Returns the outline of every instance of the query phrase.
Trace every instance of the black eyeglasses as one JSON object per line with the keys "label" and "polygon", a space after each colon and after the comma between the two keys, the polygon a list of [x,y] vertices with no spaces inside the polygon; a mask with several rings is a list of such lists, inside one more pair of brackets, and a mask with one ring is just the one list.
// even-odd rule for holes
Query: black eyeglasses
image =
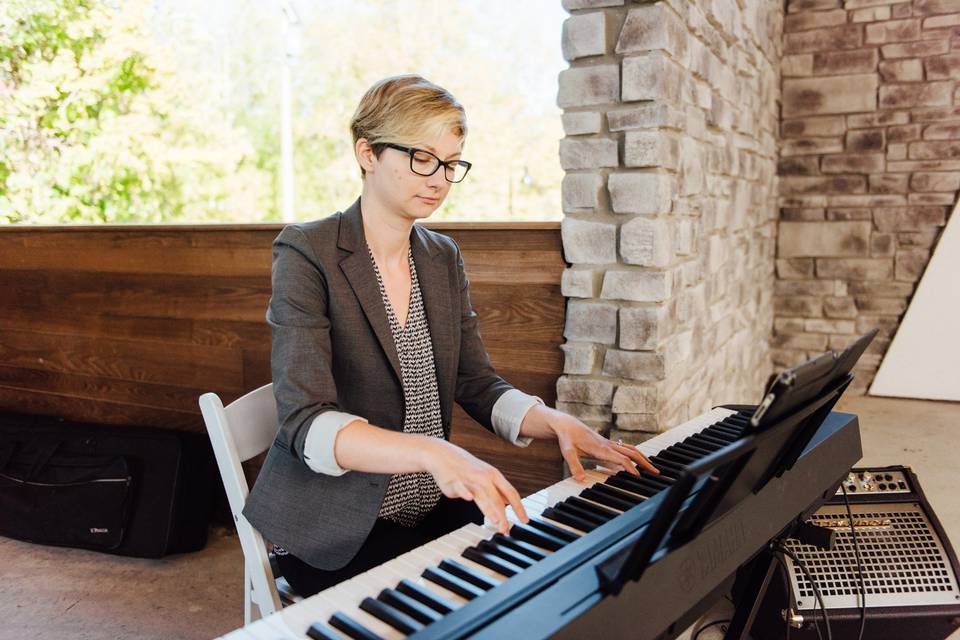
{"label": "black eyeglasses", "polygon": [[447,181],[453,183],[461,182],[466,176],[472,164],[466,161],[460,160],[442,161],[439,157],[428,151],[391,143],[382,143],[386,146],[405,152],[410,155],[410,167],[413,172],[422,176],[432,176],[442,165],[444,169],[444,176]]}

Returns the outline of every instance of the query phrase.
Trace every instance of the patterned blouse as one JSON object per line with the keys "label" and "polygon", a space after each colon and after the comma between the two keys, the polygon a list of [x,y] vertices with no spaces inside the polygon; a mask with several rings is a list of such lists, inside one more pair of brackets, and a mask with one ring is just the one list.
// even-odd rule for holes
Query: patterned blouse
{"label": "patterned blouse", "polygon": [[[401,327],[390,302],[372,252],[367,246],[388,318],[401,366],[402,384],[405,406],[403,432],[423,434],[444,439],[432,343],[412,253],[412,248],[407,252],[411,279],[410,303],[405,327]],[[408,527],[416,526],[436,505],[441,497],[441,491],[430,473],[422,472],[393,474],[378,516]]]}

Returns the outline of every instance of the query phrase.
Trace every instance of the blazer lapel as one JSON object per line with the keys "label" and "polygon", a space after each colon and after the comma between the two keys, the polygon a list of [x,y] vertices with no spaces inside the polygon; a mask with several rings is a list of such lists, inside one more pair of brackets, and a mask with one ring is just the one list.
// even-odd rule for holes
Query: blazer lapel
{"label": "blazer lapel", "polygon": [[359,198],[341,214],[339,229],[338,247],[351,253],[339,262],[342,271],[358,300],[398,380],[402,384],[401,366],[377,282],[365,244]]}

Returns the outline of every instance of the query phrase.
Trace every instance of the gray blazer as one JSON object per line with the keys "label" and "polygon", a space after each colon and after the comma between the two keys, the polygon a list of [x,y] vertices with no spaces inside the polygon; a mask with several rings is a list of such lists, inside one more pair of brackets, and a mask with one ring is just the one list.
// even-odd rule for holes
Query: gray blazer
{"label": "gray blazer", "polygon": [[[324,219],[285,227],[273,244],[272,296],[266,318],[272,329],[272,373],[280,427],[244,509],[244,515],[262,535],[318,569],[331,570],[342,568],[355,556],[376,521],[390,475],[351,471],[339,476],[315,473],[304,462],[304,444],[311,422],[324,411],[337,410],[364,417],[373,424],[400,432],[404,422],[404,403],[399,360],[365,241],[359,198],[349,208]],[[513,388],[496,374],[482,342],[458,245],[450,238],[414,224],[410,240],[432,340],[444,432],[448,440],[454,399],[476,421],[492,431],[491,411],[500,395]]]}

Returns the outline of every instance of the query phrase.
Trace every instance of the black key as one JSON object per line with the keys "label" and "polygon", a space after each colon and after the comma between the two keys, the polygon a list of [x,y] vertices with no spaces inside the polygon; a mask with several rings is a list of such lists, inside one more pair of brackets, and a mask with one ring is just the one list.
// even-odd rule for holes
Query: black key
{"label": "black key", "polygon": [[563,540],[567,542],[572,542],[578,539],[580,535],[567,530],[544,521],[538,518],[530,518],[529,525],[556,538]]}
{"label": "black key", "polygon": [[366,597],[361,602],[359,608],[382,621],[401,632],[408,635],[416,632],[422,629],[424,625],[406,614],[397,610],[381,601],[370,597]]}
{"label": "black key", "polygon": [[473,546],[464,550],[463,555],[464,557],[504,576],[508,578],[513,576],[522,571],[521,567],[505,560],[493,554],[478,549]]}
{"label": "black key", "polygon": [[617,517],[619,513],[608,508],[576,496],[571,496],[564,502],[592,512],[602,517],[607,520]]}
{"label": "black key", "polygon": [[426,605],[442,615],[449,614],[459,606],[455,603],[407,579],[402,579],[395,590]]}
{"label": "black key", "polygon": [[722,427],[723,426],[727,427],[733,431],[738,435],[742,435],[744,428],[744,426],[728,420],[725,420],[720,423]]}
{"label": "black key", "polygon": [[737,436],[729,434],[728,432],[723,431],[710,427],[701,434],[723,441],[726,445],[734,442],[738,439]]}
{"label": "black key", "polygon": [[716,451],[730,443],[728,443],[703,434],[697,434],[690,437],[689,440],[699,446],[705,448],[710,448],[711,451]]}
{"label": "black key", "polygon": [[471,600],[485,593],[484,590],[464,580],[441,569],[432,567],[428,567],[423,571],[422,576],[426,579],[437,584],[466,599]]}
{"label": "black key", "polygon": [[659,485],[663,488],[668,488],[673,484],[673,480],[660,474],[655,474],[645,470],[639,470],[640,478]]}
{"label": "black key", "polygon": [[[604,482],[595,484],[591,488],[601,493],[617,499],[621,501],[626,501],[631,507],[646,500],[647,498],[638,494],[617,488]],[[594,499],[581,491],[581,496],[587,499]]]}
{"label": "black key", "polygon": [[749,417],[739,414],[733,414],[724,419],[725,421],[729,421],[746,427],[749,423]]}
{"label": "black key", "polygon": [[570,526],[586,533],[591,531],[599,525],[585,520],[556,509],[551,507],[544,510],[541,515],[545,518]]}
{"label": "black key", "polygon": [[496,581],[476,570],[452,559],[445,559],[440,562],[439,568],[486,591],[498,586],[499,582]]}
{"label": "black key", "polygon": [[569,502],[569,498],[560,503],[556,504],[554,508],[568,513],[594,523],[599,526],[607,522],[610,518],[604,515],[597,514],[591,510],[583,508]]}
{"label": "black key", "polygon": [[353,620],[341,612],[336,612],[331,617],[328,622],[333,627],[341,631],[354,640],[381,640],[380,636],[377,635],[362,625]]}
{"label": "black key", "polygon": [[477,549],[504,559],[521,569],[529,568],[533,563],[532,559],[513,549],[506,546],[499,545],[489,540],[483,540],[478,543]]}
{"label": "black key", "polygon": [[604,484],[622,489],[649,498],[659,492],[660,488],[651,488],[647,485],[634,482],[627,478],[615,476],[609,476]]}
{"label": "black key", "polygon": [[661,476],[668,478],[675,482],[680,476],[680,469],[672,462],[664,460],[662,458],[650,459],[655,464],[656,464],[661,473]]}
{"label": "black key", "polygon": [[491,542],[499,546],[505,547],[520,553],[534,561],[538,561],[544,559],[547,555],[542,549],[521,540],[505,535],[497,533],[492,537]]}
{"label": "black key", "polygon": [[313,640],[340,640],[340,636],[336,634],[324,624],[320,622],[314,622],[305,634]]}
{"label": "black key", "polygon": [[566,541],[560,539],[527,525],[521,524],[514,524],[510,531],[510,535],[514,538],[535,545],[539,546],[551,551],[557,551],[566,545]]}
{"label": "black key", "polygon": [[740,433],[740,429],[736,427],[722,423],[717,423],[709,428],[713,430],[727,435],[731,437],[735,438],[739,437]]}
{"label": "black key", "polygon": [[686,455],[680,452],[675,447],[671,447],[660,452],[657,456],[663,459],[668,460],[680,466],[685,466],[693,462],[699,458],[691,455]]}
{"label": "black key", "polygon": [[424,604],[409,596],[393,589],[383,589],[377,598],[395,609],[401,611],[422,624],[428,625],[442,618],[440,614]]}
{"label": "black key", "polygon": [[615,496],[613,496],[599,490],[601,485],[599,484],[594,487],[583,491],[581,494],[583,497],[622,511],[626,511],[636,504]]}
{"label": "black key", "polygon": [[615,477],[623,482],[636,487],[635,489],[625,489],[651,496],[657,494],[669,485],[663,482],[656,482],[648,478],[635,476],[624,472],[610,477]]}
{"label": "black key", "polygon": [[698,459],[708,455],[714,450],[705,448],[700,445],[689,440],[689,438],[675,445],[678,451],[696,456]]}

